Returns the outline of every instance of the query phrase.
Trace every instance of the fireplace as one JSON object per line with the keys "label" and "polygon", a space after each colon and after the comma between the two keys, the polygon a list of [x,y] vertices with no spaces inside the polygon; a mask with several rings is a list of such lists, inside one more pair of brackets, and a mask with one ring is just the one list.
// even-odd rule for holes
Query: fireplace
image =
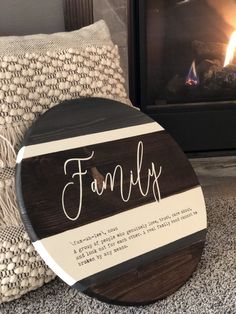
{"label": "fireplace", "polygon": [[234,55],[236,43],[236,3],[232,0],[134,0],[129,2],[129,20],[130,88],[130,95],[133,102],[167,129],[187,153],[220,154],[232,154],[236,149],[236,59]]}

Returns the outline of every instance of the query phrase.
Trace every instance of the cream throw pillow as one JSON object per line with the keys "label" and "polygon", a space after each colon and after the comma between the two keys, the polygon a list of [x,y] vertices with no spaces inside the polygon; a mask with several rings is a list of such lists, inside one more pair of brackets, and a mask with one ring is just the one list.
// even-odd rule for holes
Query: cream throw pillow
{"label": "cream throw pillow", "polygon": [[75,98],[96,96],[112,98],[130,104],[125,91],[122,70],[120,66],[118,48],[112,43],[107,26],[102,20],[92,25],[77,31],[47,35],[38,35],[19,37],[0,37],[0,163],[0,303],[16,298],[30,290],[34,289],[56,276],[47,267],[35,251],[25,232],[20,219],[16,201],[14,183],[14,172],[16,153],[20,142],[26,130],[38,116],[61,101]]}

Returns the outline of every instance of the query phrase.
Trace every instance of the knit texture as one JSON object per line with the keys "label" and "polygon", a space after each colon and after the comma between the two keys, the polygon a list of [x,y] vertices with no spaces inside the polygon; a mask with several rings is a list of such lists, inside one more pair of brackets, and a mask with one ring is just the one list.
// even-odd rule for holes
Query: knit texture
{"label": "knit texture", "polygon": [[39,287],[53,279],[55,275],[45,264],[35,250],[24,229],[23,226],[10,226],[0,230],[0,265],[1,285],[0,290],[1,302],[8,301],[11,299],[16,298],[31,290]]}
{"label": "knit texture", "polygon": [[[111,42],[109,30],[102,20],[90,26],[74,32],[46,35],[38,35],[19,37],[0,37],[0,170],[0,243],[1,247],[0,272],[0,303],[17,297],[24,293],[41,285],[51,279],[53,275],[37,255],[30,243],[21,224],[15,193],[14,170],[17,151],[24,134],[38,116],[62,101],[84,97],[97,97],[112,98],[130,105],[124,86],[125,82],[120,65],[118,48]],[[24,259],[20,258],[25,250],[28,250]],[[17,268],[19,273],[15,273]]]}

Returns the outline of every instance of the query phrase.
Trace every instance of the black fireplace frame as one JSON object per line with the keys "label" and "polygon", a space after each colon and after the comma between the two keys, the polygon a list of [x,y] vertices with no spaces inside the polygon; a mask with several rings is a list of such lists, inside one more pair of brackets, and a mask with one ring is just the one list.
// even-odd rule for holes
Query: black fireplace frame
{"label": "black fireplace frame", "polygon": [[236,101],[210,102],[175,104],[163,104],[148,103],[147,90],[147,75],[146,71],[147,59],[146,49],[147,45],[146,36],[146,30],[147,4],[149,0],[128,0],[128,31],[129,63],[129,90],[131,101],[144,112],[151,116],[155,120],[161,124],[176,140],[187,154],[194,156],[227,155],[236,155]]}

